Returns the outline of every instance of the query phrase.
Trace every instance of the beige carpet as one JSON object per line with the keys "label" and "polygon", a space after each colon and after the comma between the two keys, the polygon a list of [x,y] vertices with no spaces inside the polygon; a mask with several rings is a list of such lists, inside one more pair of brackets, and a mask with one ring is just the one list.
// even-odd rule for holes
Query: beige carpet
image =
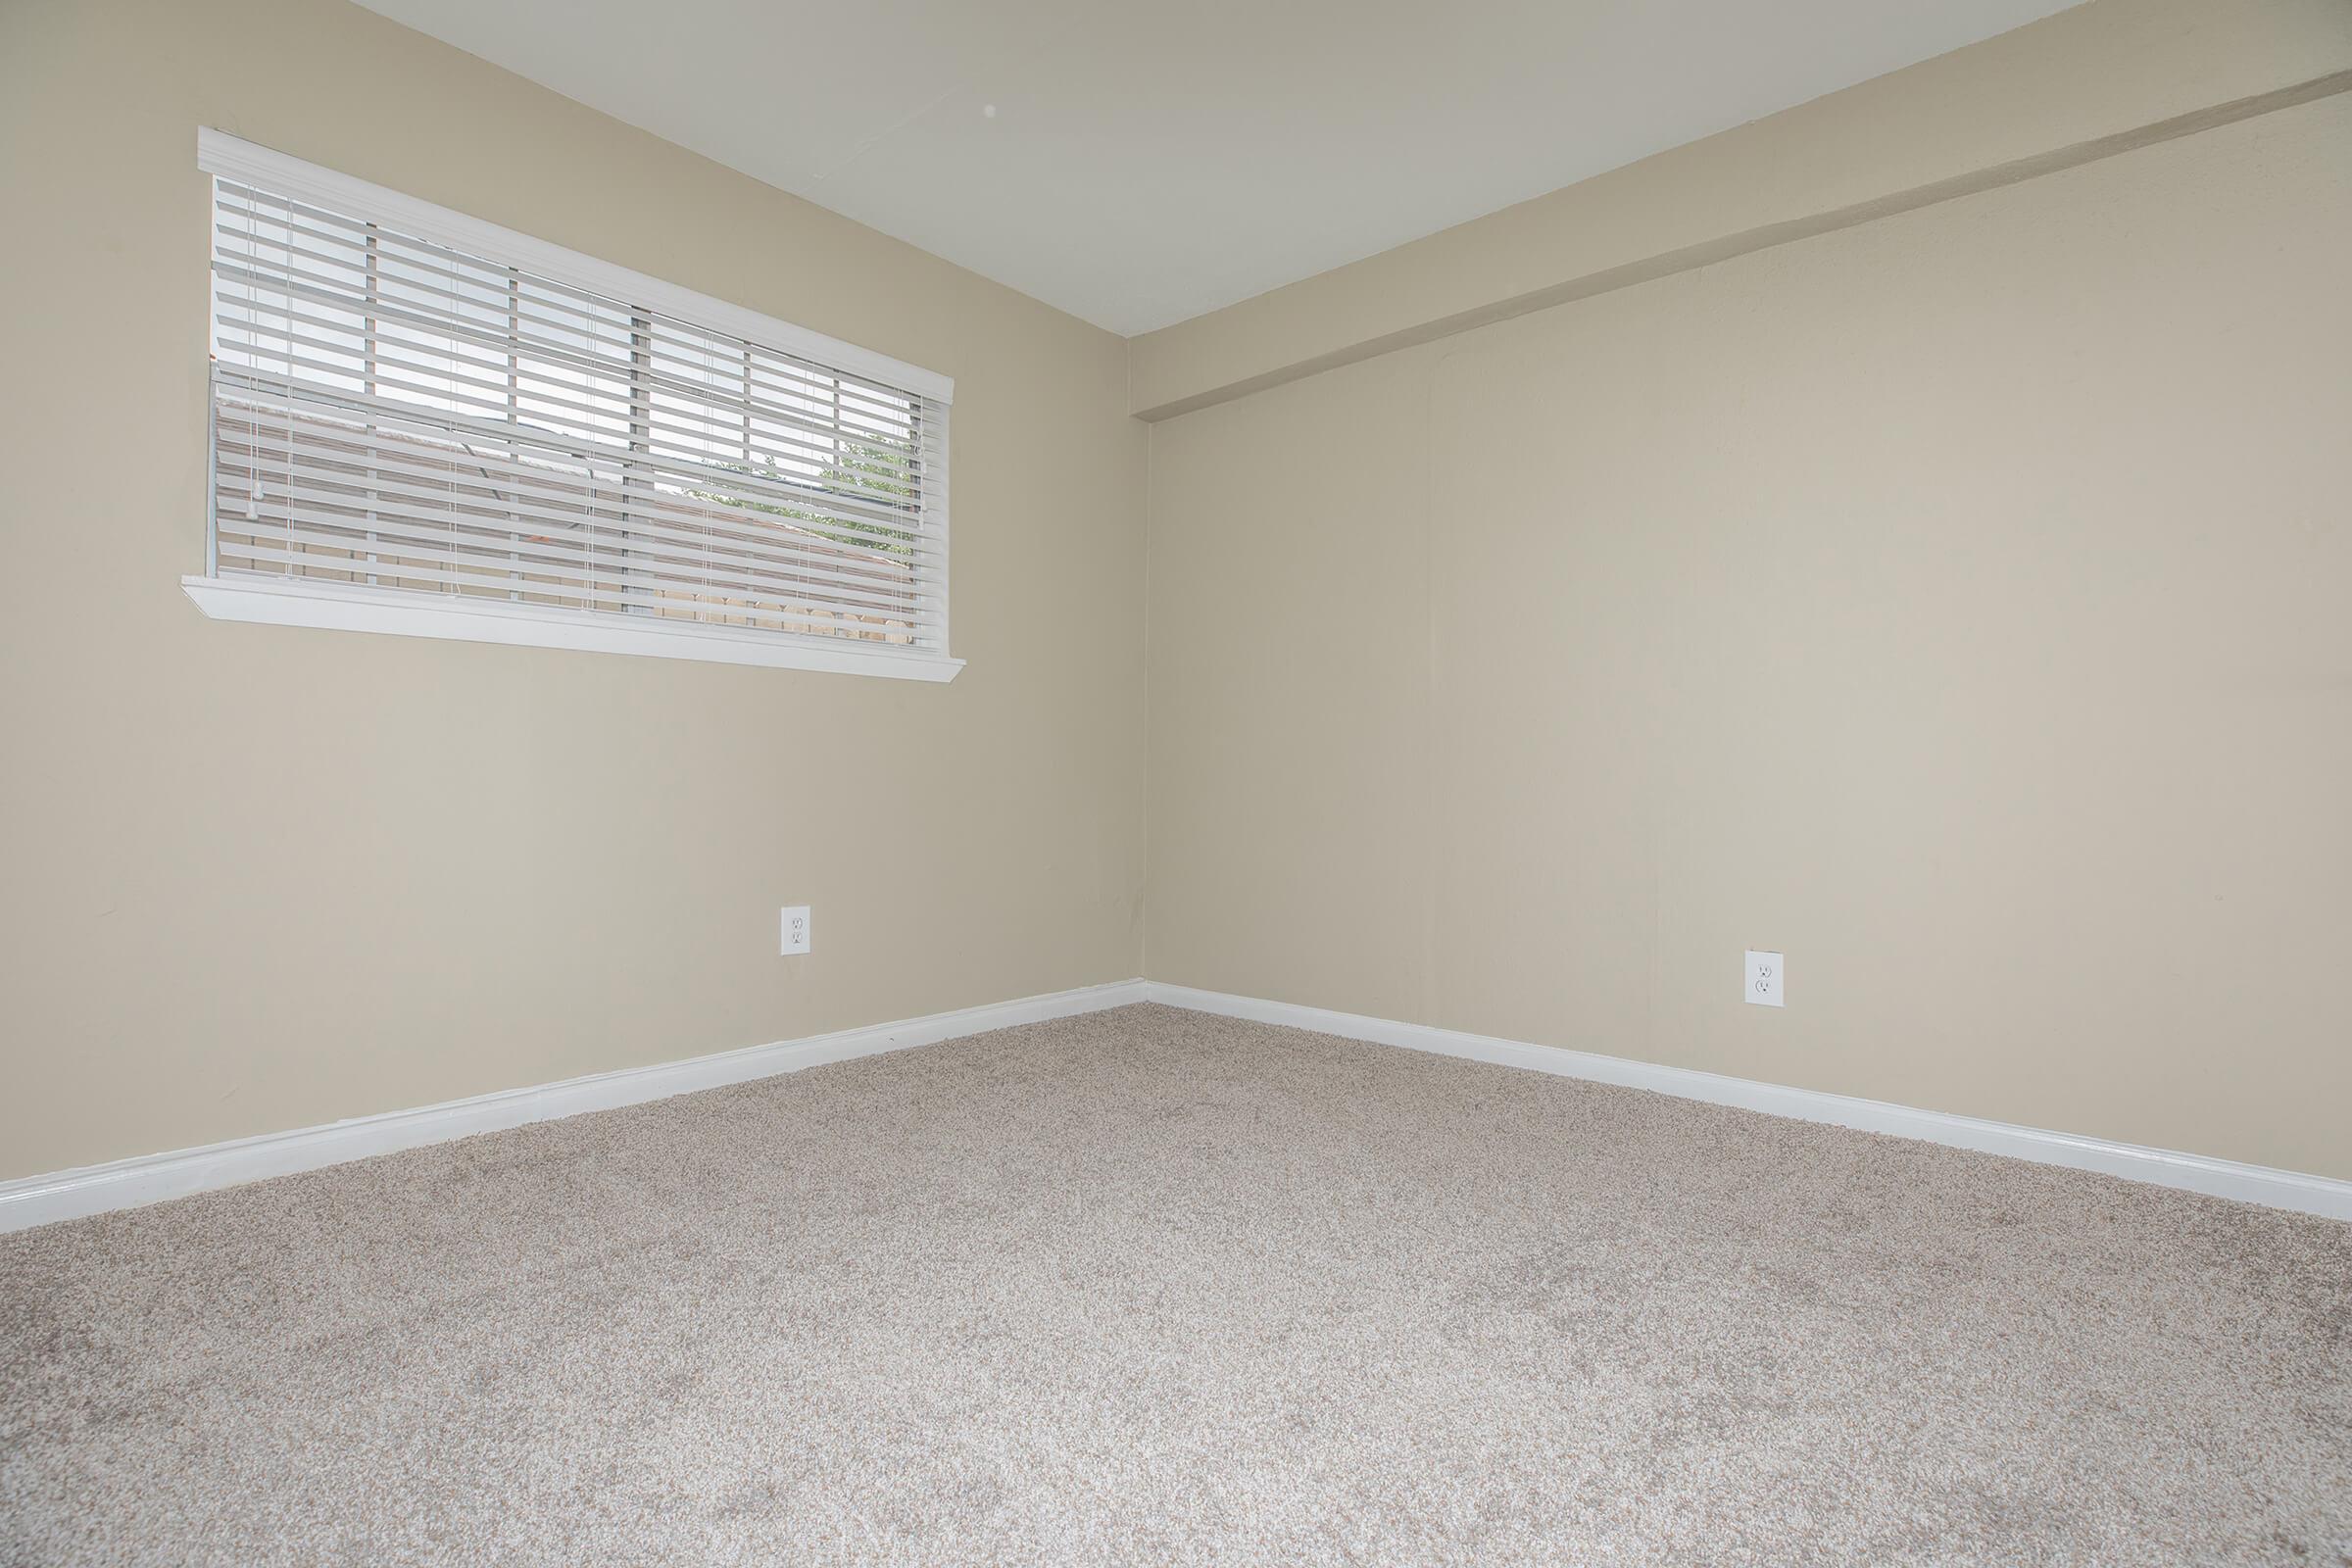
{"label": "beige carpet", "polygon": [[2352,1563],[2352,1227],[1939,1149],[1153,1006],[1006,1032],[0,1238],[0,1559],[10,1563]]}

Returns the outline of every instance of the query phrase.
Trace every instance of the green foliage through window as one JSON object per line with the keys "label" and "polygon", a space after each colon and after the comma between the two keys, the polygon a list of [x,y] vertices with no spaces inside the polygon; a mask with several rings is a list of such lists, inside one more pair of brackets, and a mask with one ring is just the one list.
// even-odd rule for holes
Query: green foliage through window
{"label": "green foliage through window", "polygon": [[[887,448],[855,442],[844,445],[815,481],[825,490],[853,501],[866,495],[900,507],[911,502],[915,495],[906,457]],[[807,524],[822,535],[910,561],[913,547],[906,535],[917,524],[911,516],[900,527],[865,519],[836,516],[780,503],[758,501],[689,488],[688,495],[704,502],[760,512]],[[722,463],[713,466],[765,478],[781,477],[775,470]],[[842,538],[845,533],[863,537]]]}

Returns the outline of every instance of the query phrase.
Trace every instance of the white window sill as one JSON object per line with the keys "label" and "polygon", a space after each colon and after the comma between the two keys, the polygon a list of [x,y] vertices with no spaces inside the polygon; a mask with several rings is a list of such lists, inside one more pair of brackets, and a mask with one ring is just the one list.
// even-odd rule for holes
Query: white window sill
{"label": "white window sill", "polygon": [[866,675],[936,682],[952,681],[964,664],[962,660],[911,650],[618,615],[589,620],[574,612],[490,600],[399,598],[367,589],[281,580],[185,576],[182,588],[206,615],[220,619]]}

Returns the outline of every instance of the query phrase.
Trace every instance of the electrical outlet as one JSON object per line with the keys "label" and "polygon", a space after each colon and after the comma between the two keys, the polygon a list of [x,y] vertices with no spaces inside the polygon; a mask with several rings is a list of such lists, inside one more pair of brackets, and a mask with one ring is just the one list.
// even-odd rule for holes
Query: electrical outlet
{"label": "electrical outlet", "polygon": [[810,950],[810,907],[806,906],[784,906],[781,912],[781,954],[787,956],[808,954]]}
{"label": "electrical outlet", "polygon": [[1778,1007],[1784,1005],[1785,963],[1782,953],[1746,951],[1743,983],[1744,999],[1751,1004]]}

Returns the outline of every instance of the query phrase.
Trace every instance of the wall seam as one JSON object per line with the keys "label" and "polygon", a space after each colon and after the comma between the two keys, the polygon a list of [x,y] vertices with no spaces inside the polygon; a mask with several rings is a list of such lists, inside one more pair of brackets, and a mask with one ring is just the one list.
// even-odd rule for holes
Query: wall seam
{"label": "wall seam", "polygon": [[1319,374],[1518,318],[1788,244],[2003,188],[2352,91],[2352,70],[2345,69],[2290,85],[1806,216],[1777,221],[1659,253],[1375,337],[1142,411],[1133,416],[1154,423]]}

